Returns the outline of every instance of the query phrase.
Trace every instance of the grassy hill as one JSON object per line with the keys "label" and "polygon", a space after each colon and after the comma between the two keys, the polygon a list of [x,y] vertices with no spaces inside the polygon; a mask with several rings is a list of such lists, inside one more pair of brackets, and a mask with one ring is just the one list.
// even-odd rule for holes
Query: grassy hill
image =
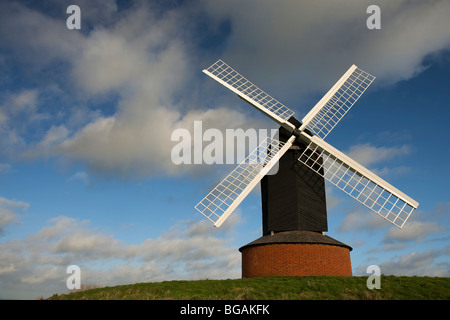
{"label": "grassy hill", "polygon": [[367,277],[279,277],[215,280],[183,281],[168,281],[152,283],[141,283],[111,287],[98,288],[58,295],[54,295],[48,300],[337,300],[392,300],[396,299],[405,300],[450,300],[450,278],[385,276],[381,275],[381,289],[368,289],[366,285]]}

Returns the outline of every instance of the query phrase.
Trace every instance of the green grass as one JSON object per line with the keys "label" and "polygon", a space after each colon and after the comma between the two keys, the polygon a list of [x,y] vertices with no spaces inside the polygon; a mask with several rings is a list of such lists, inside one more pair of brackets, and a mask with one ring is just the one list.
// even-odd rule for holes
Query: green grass
{"label": "green grass", "polygon": [[52,296],[50,300],[184,300],[300,300],[386,300],[392,300],[396,299],[405,300],[450,300],[450,278],[385,276],[381,275],[381,289],[375,289],[369,290],[366,285],[367,277],[275,277],[217,280],[179,281],[168,281],[152,283],[142,283],[100,288]]}

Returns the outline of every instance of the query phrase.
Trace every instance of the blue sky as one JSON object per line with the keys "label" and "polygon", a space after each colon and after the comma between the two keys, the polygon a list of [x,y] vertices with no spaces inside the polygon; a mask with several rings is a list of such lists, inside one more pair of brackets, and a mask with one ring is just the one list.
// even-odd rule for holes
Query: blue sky
{"label": "blue sky", "polygon": [[[450,64],[450,4],[446,1],[324,1],[319,4],[313,1],[136,1],[129,3],[110,1],[1,1],[0,9],[0,298],[33,298],[66,292],[67,266],[74,264],[81,266],[83,284],[106,286],[129,283],[178,279],[240,278],[240,247],[261,236],[261,210],[258,186],[219,230],[215,228],[193,208],[233,167],[229,165],[173,165],[169,154],[175,144],[169,138],[176,128],[192,129],[194,121],[203,121],[204,127],[224,129],[275,128],[274,124],[200,71],[221,58],[264,90],[296,112],[296,118],[301,119],[353,63],[378,78],[325,140],[352,157],[419,202],[419,207],[401,231],[364,208],[339,190],[327,184],[329,235],[353,247],[351,255],[353,275],[364,275],[368,265],[379,264],[382,274],[449,276],[449,167],[446,160],[450,154],[448,139]],[[81,30],[67,30],[66,7],[76,3],[81,9]],[[366,7],[375,3],[381,8],[381,30],[368,30]]]}

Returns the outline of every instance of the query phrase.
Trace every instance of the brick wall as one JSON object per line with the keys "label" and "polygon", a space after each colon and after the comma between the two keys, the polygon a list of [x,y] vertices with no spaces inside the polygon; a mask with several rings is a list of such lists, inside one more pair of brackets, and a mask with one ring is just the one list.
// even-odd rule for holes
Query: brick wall
{"label": "brick wall", "polygon": [[352,276],[350,256],[350,250],[344,247],[322,244],[267,244],[247,247],[242,250],[242,277],[279,276],[316,276],[320,275],[341,276]]}

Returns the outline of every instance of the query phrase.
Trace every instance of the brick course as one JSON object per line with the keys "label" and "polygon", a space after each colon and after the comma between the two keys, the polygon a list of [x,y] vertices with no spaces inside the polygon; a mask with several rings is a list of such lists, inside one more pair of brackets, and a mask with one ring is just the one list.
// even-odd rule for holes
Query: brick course
{"label": "brick course", "polygon": [[252,246],[242,248],[242,277],[282,276],[318,276],[322,275],[335,276],[352,276],[350,254],[350,250],[348,247],[323,244],[285,243],[277,243]]}

